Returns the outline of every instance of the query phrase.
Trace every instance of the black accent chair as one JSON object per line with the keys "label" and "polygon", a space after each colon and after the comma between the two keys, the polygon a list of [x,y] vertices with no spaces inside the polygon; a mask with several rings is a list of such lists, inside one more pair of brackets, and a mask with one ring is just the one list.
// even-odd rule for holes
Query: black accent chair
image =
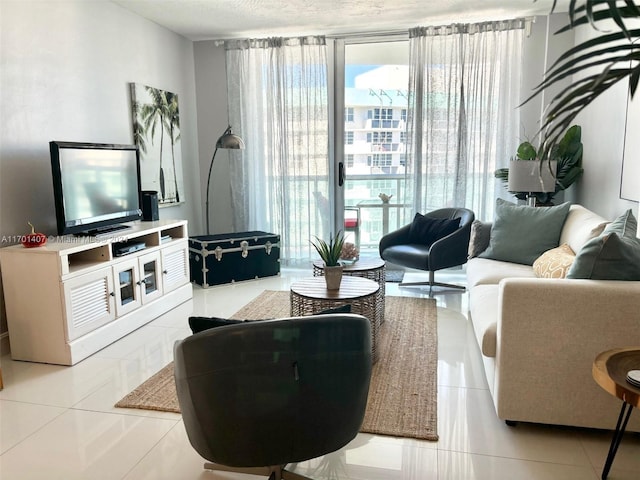
{"label": "black accent chair", "polygon": [[238,472],[268,476],[270,480],[301,480],[309,478],[283,469],[288,464],[315,458],[340,449],[356,436],[361,426],[366,407],[371,371],[371,334],[369,321],[363,316],[351,314],[332,314],[304,317],[248,322],[214,328],[195,334],[177,342],[174,348],[176,389],[185,427],[190,443],[199,454],[211,463],[205,463],[205,469]]}
{"label": "black accent chair", "polygon": [[471,226],[475,218],[474,212],[464,208],[442,208],[427,213],[423,216],[438,219],[451,219],[460,218],[460,227],[454,232],[437,240],[431,245],[425,245],[409,243],[409,235],[411,224],[405,226],[382,237],[379,244],[379,252],[382,259],[391,263],[410,268],[429,271],[429,282],[400,283],[400,286],[429,285],[431,293],[434,286],[460,289],[464,290],[465,286],[438,282],[434,281],[434,272],[441,269],[462,265],[467,263]]}

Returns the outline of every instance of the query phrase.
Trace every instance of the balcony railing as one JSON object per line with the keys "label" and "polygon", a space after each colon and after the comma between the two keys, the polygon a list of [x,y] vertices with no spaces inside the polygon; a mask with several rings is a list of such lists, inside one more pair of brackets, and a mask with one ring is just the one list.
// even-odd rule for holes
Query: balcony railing
{"label": "balcony railing", "polygon": [[[395,230],[408,223],[406,210],[409,205],[401,201],[404,197],[405,176],[401,174],[386,174],[348,175],[345,185],[345,206],[360,208],[360,246],[363,253],[368,250],[377,250],[379,242],[382,236],[390,231]],[[382,193],[391,197],[389,203],[385,203],[378,197]]]}

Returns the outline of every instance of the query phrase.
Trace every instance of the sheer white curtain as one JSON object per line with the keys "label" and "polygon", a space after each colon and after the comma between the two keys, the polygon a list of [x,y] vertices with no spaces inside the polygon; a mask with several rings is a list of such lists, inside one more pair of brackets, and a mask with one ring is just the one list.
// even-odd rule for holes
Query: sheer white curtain
{"label": "sheer white curtain", "polygon": [[519,113],[522,49],[526,19],[476,24],[413,28],[410,32],[410,62],[408,138],[407,188],[414,211],[424,212],[443,207],[465,207],[474,211],[477,218],[487,220],[492,219],[497,185],[494,175],[495,168],[506,166],[517,149],[520,123]]}
{"label": "sheer white curtain", "polygon": [[245,142],[246,150],[232,150],[231,180],[234,226],[235,230],[262,230],[281,234],[281,262],[288,265],[311,261],[310,238],[324,235],[323,226],[328,225],[329,163],[327,60],[325,37],[299,37],[225,41],[229,114],[230,124]]}

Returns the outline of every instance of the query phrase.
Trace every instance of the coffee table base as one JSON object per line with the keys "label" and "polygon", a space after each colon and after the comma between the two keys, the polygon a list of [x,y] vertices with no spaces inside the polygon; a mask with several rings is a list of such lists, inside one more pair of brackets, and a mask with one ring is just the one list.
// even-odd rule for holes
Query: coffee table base
{"label": "coffee table base", "polygon": [[374,363],[378,360],[377,341],[378,331],[380,324],[378,298],[379,285],[371,280],[355,277],[343,277],[340,291],[330,291],[326,289],[325,280],[321,277],[312,277],[292,284],[290,294],[291,316],[296,317],[317,314],[322,311],[336,308],[345,305],[351,305],[351,313],[359,314],[369,319],[371,327],[372,342],[372,362]]}

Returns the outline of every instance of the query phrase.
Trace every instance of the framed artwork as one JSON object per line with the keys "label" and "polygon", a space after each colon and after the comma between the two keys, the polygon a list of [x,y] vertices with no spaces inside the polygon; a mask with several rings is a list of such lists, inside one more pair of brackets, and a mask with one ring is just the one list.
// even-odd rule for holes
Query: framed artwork
{"label": "framed artwork", "polygon": [[157,191],[159,206],[168,206],[184,202],[184,189],[181,153],[180,136],[179,106],[177,94],[156,88],[136,83],[131,83],[132,116],[134,140],[140,151],[141,186],[143,190]]}
{"label": "framed artwork", "polygon": [[633,99],[629,90],[628,95],[623,156],[622,173],[620,196],[623,199],[640,202],[640,137],[637,132],[640,132],[640,89],[638,89]]}

